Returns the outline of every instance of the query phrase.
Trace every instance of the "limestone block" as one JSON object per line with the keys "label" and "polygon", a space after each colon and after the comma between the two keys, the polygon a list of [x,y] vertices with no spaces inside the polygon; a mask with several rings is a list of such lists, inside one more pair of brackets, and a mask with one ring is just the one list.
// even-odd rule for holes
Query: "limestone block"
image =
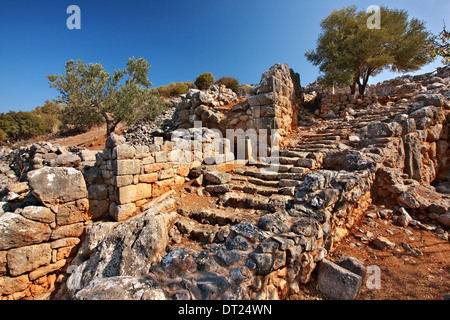
{"label": "limestone block", "polygon": [[43,167],[43,168],[29,172],[28,175],[29,186],[33,195],[46,205],[53,205],[61,202],[65,203],[87,197],[87,190],[84,178],[81,172],[73,168],[59,168]]}
{"label": "limestone block", "polygon": [[122,160],[129,159],[133,159],[136,153],[136,149],[132,146],[127,144],[121,144],[113,149],[113,156],[112,154],[113,159]]}
{"label": "limestone block", "polygon": [[30,206],[26,207],[22,210],[21,215],[28,219],[36,221],[50,224],[55,222],[55,215],[50,209],[46,207],[36,206]]}
{"label": "limestone block", "polygon": [[161,151],[159,152],[155,152],[154,156],[155,158],[155,162],[158,163],[165,163],[169,161],[168,151]]}
{"label": "limestone block", "polygon": [[51,235],[51,239],[54,240],[63,239],[61,238],[79,237],[81,236],[84,230],[84,223],[82,222],[78,222],[80,223],[76,223],[59,227],[58,227],[52,231]]}
{"label": "limestone block", "polygon": [[113,209],[112,209],[110,214],[111,216],[114,220],[119,222],[124,221],[135,215],[136,209],[136,205],[133,203],[127,203],[129,204],[118,205],[114,205]]}
{"label": "limestone block", "polygon": [[144,199],[152,197],[152,185],[145,183],[138,183],[140,184],[125,186],[127,187],[118,188],[118,197],[117,199],[119,204],[123,204],[135,202]]}
{"label": "limestone block", "polygon": [[43,242],[48,241],[50,237],[51,230],[48,224],[30,220],[16,213],[6,212],[0,216],[0,251]]}
{"label": "limestone block", "polygon": [[115,174],[119,176],[124,175],[130,175],[139,174],[140,172],[140,161],[138,160],[118,160],[113,162],[113,167]]}
{"label": "limestone block", "polygon": [[248,99],[248,103],[250,107],[256,106],[260,105],[258,106],[273,104],[275,101],[275,97],[273,92],[268,92],[270,93],[265,93],[254,96],[249,97]]}
{"label": "limestone block", "polygon": [[120,176],[115,176],[114,179],[115,186],[121,188],[119,187],[123,187],[129,185],[133,183],[133,175],[124,175]]}
{"label": "limestone block", "polygon": [[170,179],[158,181],[152,185],[152,197],[156,197],[166,192],[171,190],[175,181],[172,177],[172,179]]}
{"label": "limestone block", "polygon": [[63,204],[59,206],[54,206],[50,209],[56,213],[56,221],[58,226],[67,225],[87,220],[86,214],[89,208],[89,199],[81,199],[79,200]]}
{"label": "limestone block", "polygon": [[144,174],[139,175],[139,182],[144,183],[152,183],[157,181],[158,179],[158,172],[152,172],[154,173]]}
{"label": "limestone block", "polygon": [[320,264],[318,278],[318,288],[325,296],[331,299],[342,300],[352,300],[356,298],[362,286],[362,277],[328,260],[324,259]]}
{"label": "limestone block", "polygon": [[14,277],[30,271],[34,270],[43,265],[47,265],[51,262],[52,250],[50,244],[46,243],[47,244],[32,245],[10,250],[7,255],[8,266],[9,274]]}

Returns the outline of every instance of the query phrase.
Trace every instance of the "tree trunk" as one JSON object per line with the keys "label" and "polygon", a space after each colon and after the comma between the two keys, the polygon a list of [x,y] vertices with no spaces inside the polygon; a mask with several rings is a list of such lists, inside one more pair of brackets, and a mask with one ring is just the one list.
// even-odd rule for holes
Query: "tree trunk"
{"label": "tree trunk", "polygon": [[352,84],[350,85],[351,93],[352,95],[356,93],[356,76],[355,76],[352,81]]}
{"label": "tree trunk", "polygon": [[114,120],[108,113],[104,113],[104,117],[106,122],[107,132],[107,137],[109,137],[113,132],[114,134],[115,129],[117,125],[121,120]]}
{"label": "tree trunk", "polygon": [[359,92],[361,96],[363,96],[365,95],[365,91],[370,75],[372,71],[370,68],[369,68],[366,73],[363,77],[362,81],[363,79],[362,85],[359,80],[358,82],[359,86]]}
{"label": "tree trunk", "polygon": [[359,85],[359,93],[362,97],[363,95],[364,97],[365,91],[366,84],[362,83],[364,84]]}

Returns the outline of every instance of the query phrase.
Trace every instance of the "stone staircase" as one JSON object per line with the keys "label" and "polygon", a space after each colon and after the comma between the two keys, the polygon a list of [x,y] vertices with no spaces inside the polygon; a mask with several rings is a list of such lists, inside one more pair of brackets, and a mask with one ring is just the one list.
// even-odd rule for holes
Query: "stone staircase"
{"label": "stone staircase", "polygon": [[[278,163],[268,163],[261,161],[248,161],[246,165],[230,171],[231,179],[228,183],[228,192],[215,194],[219,197],[216,208],[207,208],[188,212],[184,211],[184,216],[175,223],[178,232],[193,245],[203,248],[211,247],[215,244],[223,242],[230,233],[229,228],[233,225],[246,222],[256,224],[259,218],[268,213],[274,213],[294,200],[296,189],[303,181],[307,174],[321,169],[323,156],[330,151],[345,148],[351,148],[355,145],[348,140],[348,136],[353,135],[361,128],[374,121],[382,121],[406,110],[405,106],[382,107],[375,110],[359,110],[356,119],[349,120],[342,118],[330,120],[323,120],[312,126],[300,126],[290,135],[294,138],[289,139],[283,149],[279,151]],[[186,242],[172,245],[173,249],[187,246]]]}

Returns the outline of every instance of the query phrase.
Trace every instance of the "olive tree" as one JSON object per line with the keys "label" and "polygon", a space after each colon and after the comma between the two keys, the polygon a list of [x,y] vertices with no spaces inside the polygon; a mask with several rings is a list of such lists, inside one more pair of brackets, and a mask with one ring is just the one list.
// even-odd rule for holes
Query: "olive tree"
{"label": "olive tree", "polygon": [[76,62],[72,60],[65,63],[65,75],[51,75],[47,77],[50,82],[50,87],[55,88],[59,91],[58,102],[65,104],[64,115],[66,121],[74,125],[88,128],[106,121],[107,136],[113,133],[117,125],[122,121],[129,124],[138,119],[155,116],[162,107],[157,90],[148,88],[152,85],[148,77],[150,66],[148,62],[142,58],[137,59],[133,57],[128,60],[125,70],[116,70],[112,75],[103,69],[102,65],[98,63],[87,64],[80,60]]}
{"label": "olive tree", "polygon": [[370,76],[374,76],[384,70],[390,70],[396,72],[406,72],[418,70],[423,66],[432,61],[429,52],[431,40],[431,33],[426,30],[424,22],[414,18],[409,19],[407,11],[380,7],[380,29],[369,28],[367,22],[371,15],[365,11],[359,11],[354,5],[339,10],[335,10],[321,22],[321,32],[317,41],[317,48],[313,50],[308,50],[305,54],[309,61],[318,66],[322,74],[318,80],[326,85],[349,85],[353,94],[356,92],[356,85],[358,85],[359,93],[363,95]]}

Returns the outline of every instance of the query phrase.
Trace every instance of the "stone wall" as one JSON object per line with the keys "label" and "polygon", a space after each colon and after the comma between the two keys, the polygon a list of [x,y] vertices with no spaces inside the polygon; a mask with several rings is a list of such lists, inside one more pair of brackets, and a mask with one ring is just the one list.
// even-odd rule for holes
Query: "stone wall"
{"label": "stone wall", "polygon": [[106,141],[106,147],[99,156],[101,160],[96,163],[103,176],[109,195],[109,215],[117,221],[125,220],[145,209],[149,199],[156,198],[165,193],[182,185],[187,181],[190,169],[205,164],[219,164],[234,161],[234,155],[229,152],[229,145],[228,141],[212,130],[205,128],[193,128],[189,130],[179,130],[173,132],[173,139],[166,141],[161,137],[155,137],[155,143],[147,146],[133,146],[126,143],[123,137],[113,135]]}
{"label": "stone wall", "polygon": [[[190,90],[176,106],[180,122],[179,128],[186,128],[193,127],[195,121],[202,121],[203,127],[219,129],[225,137],[227,129],[241,130],[245,131],[251,129],[256,130],[258,135],[260,129],[266,130],[270,134],[270,129],[275,129],[283,137],[298,124],[298,113],[302,103],[302,96],[299,76],[292,71],[286,64],[276,64],[263,74],[259,85],[252,88],[250,96],[245,100],[236,104],[238,100],[235,94],[225,88],[221,89],[221,94],[225,100],[225,104],[221,104],[217,94],[218,89],[203,91]],[[226,108],[232,102],[233,106]]]}
{"label": "stone wall", "polygon": [[152,204],[152,200],[184,184],[191,169],[204,164],[220,164],[234,161],[234,156],[229,151],[229,143],[216,135],[215,131],[205,128],[195,128],[190,130],[175,132],[173,141],[164,141],[162,137],[155,137],[155,143],[147,146],[133,146],[126,143],[124,138],[113,134],[107,141],[105,150],[96,152],[85,150],[71,152],[64,148],[55,147],[50,144],[25,148],[15,152],[21,160],[20,167],[26,168],[22,173],[26,181],[8,185],[7,193],[1,201],[0,224],[0,297],[4,299],[32,299],[47,298],[54,289],[58,276],[78,251],[78,247],[86,227],[92,222],[100,219],[124,221],[149,208]]}
{"label": "stone wall", "polygon": [[2,212],[0,216],[0,299],[46,299],[54,289],[59,273],[76,253],[79,244],[85,227],[92,218],[89,211],[88,191],[81,172],[72,168],[54,168],[47,167],[28,172],[28,183],[19,183],[14,186],[2,204]]}
{"label": "stone wall", "polygon": [[354,116],[358,110],[371,108],[373,109],[379,107],[378,100],[376,95],[367,95],[363,97],[362,96],[347,94],[335,94],[325,93],[319,96],[319,100],[320,108],[316,111],[316,115],[324,119],[333,119],[339,117],[345,118]]}

